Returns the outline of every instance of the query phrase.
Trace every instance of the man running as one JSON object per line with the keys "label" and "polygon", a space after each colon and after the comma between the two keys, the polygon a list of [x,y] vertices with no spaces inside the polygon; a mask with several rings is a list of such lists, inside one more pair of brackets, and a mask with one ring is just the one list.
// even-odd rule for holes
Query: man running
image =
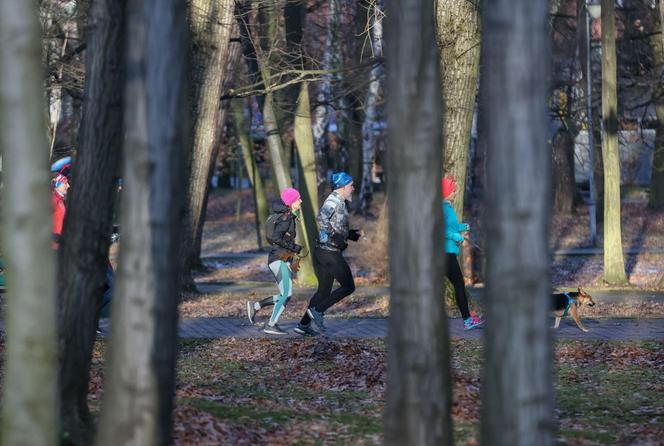
{"label": "man running", "polygon": [[[294,331],[304,336],[314,336],[318,334],[311,326],[312,319],[320,331],[324,332],[326,328],[324,321],[324,313],[332,306],[355,291],[355,286],[351,270],[342,253],[347,248],[347,240],[358,241],[361,235],[359,230],[349,229],[348,216],[346,201],[352,201],[352,195],[354,190],[352,177],[343,171],[332,175],[332,183],[333,191],[327,198],[320,209],[317,218],[317,223],[319,227],[319,235],[313,255],[313,263],[318,282],[318,289],[311,299],[304,315]],[[333,283],[335,278],[341,286],[332,292]]]}

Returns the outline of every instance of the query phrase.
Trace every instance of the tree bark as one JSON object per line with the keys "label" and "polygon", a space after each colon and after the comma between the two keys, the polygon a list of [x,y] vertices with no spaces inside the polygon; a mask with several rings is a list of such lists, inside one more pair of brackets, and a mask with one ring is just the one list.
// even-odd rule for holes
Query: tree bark
{"label": "tree bark", "polygon": [[[226,100],[221,103],[217,125],[219,126],[217,141],[213,144],[208,171],[208,178],[202,206],[202,217],[199,221],[196,232],[193,246],[196,252],[195,257],[199,259],[202,247],[203,230],[205,222],[204,218],[208,204],[211,180],[215,172],[219,152],[222,144],[223,132],[226,122],[227,113],[230,106],[230,101]],[[229,89],[233,78],[232,74],[240,59],[242,49],[238,46],[230,46],[229,53],[226,62],[225,73],[227,73],[223,82],[222,94]],[[231,22],[231,34],[237,34],[237,24],[233,19]]]}
{"label": "tree bark", "polygon": [[553,187],[553,210],[558,213],[567,214],[571,214],[574,209],[574,196],[575,192],[574,169],[574,133],[567,129],[562,128],[554,135],[551,146],[553,157],[553,167],[552,171]]}
{"label": "tree bark", "polygon": [[36,3],[23,0],[3,0],[0,4],[0,37],[3,43],[0,47],[0,146],[3,150],[4,182],[2,219],[3,255],[7,265],[8,284],[7,309],[4,316],[6,339],[2,408],[2,445],[55,445],[58,440],[56,315],[54,281],[54,256],[51,246],[50,222],[51,218],[48,181],[48,147],[45,135],[45,108],[42,76],[40,31]]}
{"label": "tree bark", "polygon": [[200,245],[195,244],[204,224],[205,210],[204,206],[209,187],[209,172],[215,147],[219,142],[220,99],[224,80],[227,75],[226,69],[229,50],[230,34],[233,22],[234,0],[191,0],[188,15],[191,35],[192,57],[191,80],[192,78],[191,111],[192,134],[187,173],[188,178],[186,196],[186,217],[183,221],[181,250],[183,262],[182,270],[184,287],[189,288],[194,287],[191,271],[200,265]]}
{"label": "tree bark", "polygon": [[99,426],[98,445],[161,445],[170,443],[172,426],[171,413],[173,405],[177,332],[177,305],[179,281],[179,222],[183,214],[183,164],[182,147],[187,147],[189,131],[187,127],[189,87],[187,80],[188,29],[184,2],[177,0],[129,0],[128,5],[127,87],[125,91],[126,111],[125,115],[124,176],[126,186],[122,204],[122,227],[133,229],[125,232],[120,256],[117,293],[113,303],[114,324],[109,346],[107,380]]}
{"label": "tree bark", "polygon": [[[263,121],[266,137],[266,141],[278,189],[282,190],[292,185],[290,170],[290,165],[286,159],[274,105],[274,95],[271,91],[264,95],[263,106]],[[237,2],[236,7],[238,12],[236,15],[240,29],[243,48],[243,54],[250,70],[255,69],[256,73],[263,85],[268,85],[270,76],[270,65],[269,60],[270,48],[262,48],[256,44],[261,36],[252,35],[249,17],[251,12],[249,2]]]}
{"label": "tree bark", "polygon": [[[483,13],[483,34],[480,127],[485,141],[490,141],[487,169],[487,221],[494,223],[487,226],[487,255],[485,357],[482,379],[483,388],[481,430],[481,444],[498,446],[552,445],[554,441],[554,420],[552,380],[552,352],[548,321],[550,291],[548,233],[551,208],[551,158],[547,143],[548,121],[547,105],[550,55],[547,27],[548,14],[547,3],[528,0],[498,0],[486,4]],[[518,74],[513,70],[515,66],[524,67]]]}
{"label": "tree bark", "polygon": [[[650,206],[659,209],[664,208],[664,99],[660,95],[660,99],[657,103],[656,110],[659,125],[656,132],[656,140],[652,171],[650,197]],[[657,83],[660,86],[659,75],[664,66],[664,0],[659,0],[658,5],[659,10],[660,28],[659,42],[655,46],[655,72]],[[664,289],[664,273],[658,283],[658,289]],[[654,193],[653,198],[653,189],[657,189]]]}
{"label": "tree bark", "polygon": [[[440,184],[442,168],[440,82],[438,61],[432,17],[434,12],[433,2],[412,0],[387,0],[386,31],[387,115],[390,131],[387,154],[388,181],[391,294],[388,345],[388,374],[385,421],[385,445],[452,445],[451,408],[452,404],[448,329],[444,308],[440,301],[443,291],[443,231],[440,192]],[[412,195],[416,190],[418,195],[415,201]]]}
{"label": "tree bark", "polygon": [[248,177],[252,184],[257,215],[257,231],[258,245],[260,249],[268,244],[265,235],[264,224],[268,217],[268,205],[265,192],[265,188],[254,156],[254,147],[250,137],[246,123],[243,109],[242,100],[234,100],[232,104],[235,127],[242,150],[245,167],[248,173]]}
{"label": "tree bark", "polygon": [[[273,97],[272,93],[266,93],[264,101],[263,116],[268,148],[279,191],[292,186],[292,184],[289,165],[285,162],[283,144],[276,117],[274,112]],[[268,76],[264,74],[264,81]],[[265,63],[260,61],[259,64]]]}
{"label": "tree bark", "polygon": [[[372,166],[375,160],[376,144],[376,133],[373,127],[377,120],[378,112],[377,108],[379,100],[380,87],[384,72],[382,63],[376,63],[371,70],[370,79],[365,108],[365,116],[362,127],[362,174],[360,190],[360,211],[365,214],[370,208],[373,196]],[[371,9],[371,41],[374,58],[381,59],[383,55],[383,28],[382,24],[384,13],[383,0],[375,0]]]}
{"label": "tree bark", "polygon": [[456,197],[454,201],[454,208],[460,219],[463,215],[465,188],[471,130],[476,97],[479,73],[480,47],[480,0],[436,0],[435,9],[438,48],[440,52],[441,80],[443,107],[443,140],[444,162],[443,171],[445,175],[452,175],[456,181]]}
{"label": "tree bark", "polygon": [[[317,190],[314,142],[311,124],[311,113],[309,97],[309,86],[307,82],[302,82],[294,123],[295,140],[298,156],[298,170],[304,181],[304,187],[299,187],[303,199],[302,210],[298,232],[299,244],[305,247],[309,253],[313,253],[318,234],[318,230],[316,222],[316,214],[319,208]],[[297,281],[311,285],[315,285],[317,281],[313,267],[312,256],[310,255],[303,259]]]}
{"label": "tree bark", "polygon": [[[658,123],[656,131],[656,136],[651,178],[649,201],[649,206],[653,209],[664,210],[664,89],[661,83],[660,78],[664,64],[664,0],[659,0],[658,4],[659,12],[659,32],[651,37],[651,45],[653,49],[654,66],[653,71],[653,81],[656,86],[653,93],[656,98],[656,112]],[[661,283],[664,287],[664,275]]]}
{"label": "tree bark", "polygon": [[[328,155],[328,129],[330,117],[330,106],[333,94],[331,82],[332,78],[332,74],[325,74],[319,84],[319,91],[316,98],[317,104],[313,112],[313,119],[312,126],[316,159],[316,163],[318,174],[318,187],[319,195],[324,195],[325,187],[327,183]],[[325,42],[323,52],[322,70],[331,70],[333,66],[334,29],[338,20],[337,5],[338,0],[330,0],[326,3],[328,8],[326,16],[327,20],[325,32]]]}
{"label": "tree bark", "polygon": [[93,425],[87,402],[91,356],[95,340],[95,325],[101,305],[105,281],[113,213],[114,179],[118,171],[123,134],[123,91],[125,75],[124,50],[126,0],[95,0],[91,6],[87,47],[85,96],[77,155],[72,178],[73,187],[68,195],[67,214],[60,249],[58,281],[60,361],[59,380],[62,431],[64,436],[77,445],[91,444]]}
{"label": "tree bark", "polygon": [[618,138],[617,93],[617,60],[615,38],[615,13],[613,0],[602,0],[602,96],[602,118],[603,122],[602,139],[602,155],[604,171],[604,281],[613,285],[623,284],[627,283],[621,236],[620,169]]}

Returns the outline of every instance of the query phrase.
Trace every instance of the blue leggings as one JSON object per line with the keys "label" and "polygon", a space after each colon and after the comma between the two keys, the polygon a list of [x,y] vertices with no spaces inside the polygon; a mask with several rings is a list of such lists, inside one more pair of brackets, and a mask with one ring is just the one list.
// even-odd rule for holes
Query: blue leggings
{"label": "blue leggings", "polygon": [[268,324],[274,326],[283,312],[286,304],[292,295],[292,275],[290,267],[288,263],[281,260],[277,260],[269,264],[269,268],[274,276],[279,288],[279,294],[272,297],[274,303],[274,307]]}

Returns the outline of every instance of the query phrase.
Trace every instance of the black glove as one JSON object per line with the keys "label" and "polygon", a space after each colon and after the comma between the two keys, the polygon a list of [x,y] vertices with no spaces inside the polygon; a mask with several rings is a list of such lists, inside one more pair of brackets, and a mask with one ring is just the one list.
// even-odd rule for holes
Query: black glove
{"label": "black glove", "polygon": [[356,242],[360,239],[361,235],[361,231],[356,229],[350,229],[349,232],[348,239],[353,241]]}
{"label": "black glove", "polygon": [[294,252],[299,255],[302,250],[302,246],[295,244],[294,245]]}
{"label": "black glove", "polygon": [[334,246],[343,250],[347,245],[346,241],[342,235],[337,233],[333,233],[330,239]]}

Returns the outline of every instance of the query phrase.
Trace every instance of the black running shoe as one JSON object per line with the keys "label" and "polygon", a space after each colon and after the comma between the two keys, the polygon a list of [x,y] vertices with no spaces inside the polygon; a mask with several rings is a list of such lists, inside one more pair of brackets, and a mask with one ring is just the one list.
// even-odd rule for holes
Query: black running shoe
{"label": "black running shoe", "polygon": [[272,326],[267,323],[266,323],[263,330],[265,333],[275,335],[287,335],[288,333],[282,329],[276,324]]}
{"label": "black running shoe", "polygon": [[299,324],[292,330],[296,333],[306,337],[307,336],[314,337],[312,336],[317,336],[319,333],[312,328],[310,324],[306,325]]}

